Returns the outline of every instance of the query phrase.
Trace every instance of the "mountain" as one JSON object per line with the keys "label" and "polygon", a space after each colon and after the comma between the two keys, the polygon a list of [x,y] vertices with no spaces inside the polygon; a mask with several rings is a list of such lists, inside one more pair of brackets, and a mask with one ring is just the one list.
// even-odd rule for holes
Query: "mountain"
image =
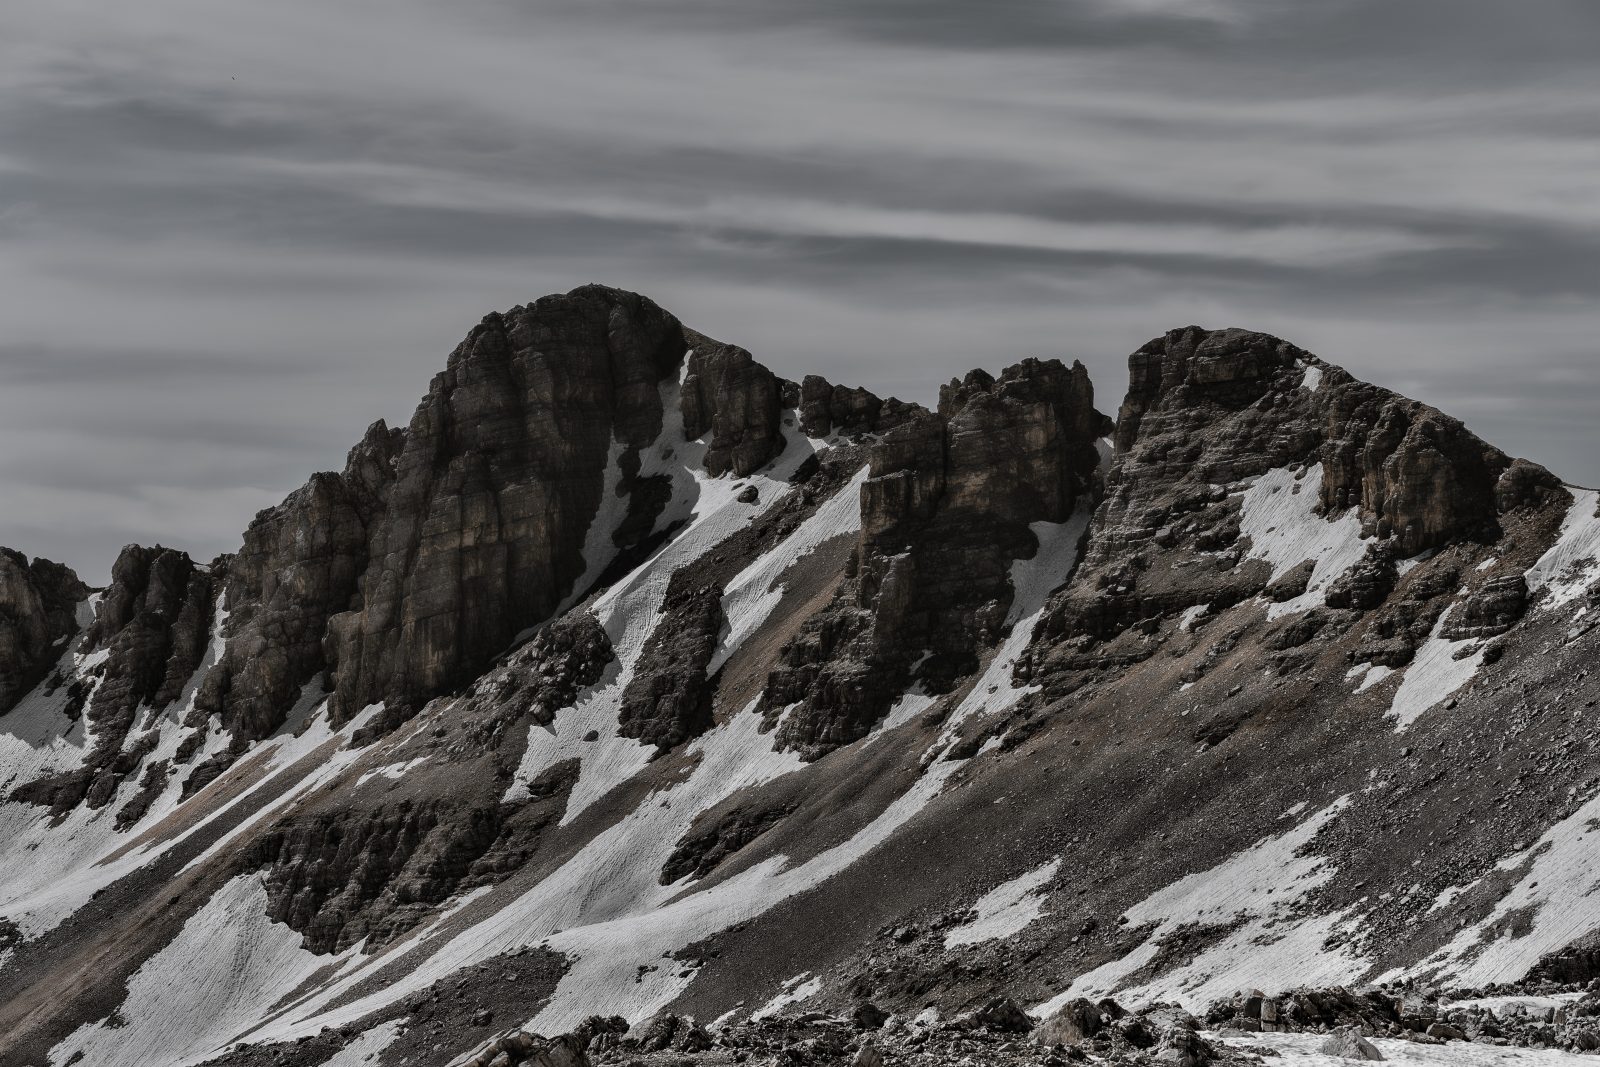
{"label": "mountain", "polygon": [[[1590,833],[1600,824],[1598,496],[1494,449],[1445,413],[1367,383],[1278,338],[1241,330],[1174,329],[1136,351],[1116,418],[1102,414],[1083,366],[1033,359],[945,384],[935,411],[808,376],[797,385],[634,294],[589,286],[486,317],[455,349],[404,429],[373,424],[346,461],[253,518],[237,552],[201,564],[175,548],[128,546],[98,591],[61,565],[0,551],[0,1062],[99,1065],[519,1062],[505,1033],[582,1034],[539,1052],[550,1064],[707,1044],[715,1029],[895,1016],[886,1035],[977,1010],[989,1029],[1083,1026],[1081,1004],[1174,1004],[1201,1013],[1241,991],[1382,984],[1461,990],[1600,977]],[[1200,1062],[1169,1033],[1167,1060]]]}

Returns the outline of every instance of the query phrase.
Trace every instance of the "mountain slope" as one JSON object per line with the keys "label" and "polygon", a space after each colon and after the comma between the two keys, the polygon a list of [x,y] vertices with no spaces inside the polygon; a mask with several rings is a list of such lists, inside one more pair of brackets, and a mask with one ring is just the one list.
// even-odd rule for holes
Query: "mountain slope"
{"label": "mountain slope", "polygon": [[556,1034],[590,1015],[744,1017],[770,1003],[956,1010],[1002,992],[1045,1013],[1082,994],[1205,1004],[1236,989],[1409,976],[1474,986],[1552,967],[1583,977],[1593,965],[1586,839],[1598,800],[1590,586],[1600,577],[1597,497],[1497,451],[1441,412],[1362,382],[1279,339],[1245,331],[1173,330],[1131,356],[1128,394],[1115,421],[1099,413],[1083,368],[1036,359],[948,384],[935,412],[811,378],[795,385],[635,295],[592,286],[486,318],[453,353],[405,430],[371,427],[347,462],[255,517],[239,552],[202,565],[171,549],[125,549],[108,588],[92,594],[64,567],[0,555],[0,1054],[19,1063],[182,1063],[329,1062],[347,1044],[386,1063],[448,1062],[510,1023]]}

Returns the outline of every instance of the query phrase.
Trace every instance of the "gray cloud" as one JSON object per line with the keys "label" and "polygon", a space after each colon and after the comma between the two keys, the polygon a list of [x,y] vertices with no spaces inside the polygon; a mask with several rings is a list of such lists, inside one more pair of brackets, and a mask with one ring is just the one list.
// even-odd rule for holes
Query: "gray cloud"
{"label": "gray cloud", "polygon": [[8,312],[0,345],[0,543],[64,559],[99,577],[123,540],[163,540],[205,555],[233,548],[249,516],[342,455],[373,417],[403,421],[447,351],[482,313],[594,280],[647,292],[701,330],[744,344],[788,376],[813,371],[922,400],[965,368],[1045,354],[1085,360],[1108,410],[1120,400],[1126,353],[1165,328],[1191,322],[1270,329],[1366,376],[1446,407],[1499,444],[1579,481],[1600,477],[1594,337],[1600,336],[1600,131],[1591,51],[1600,11],[1585,0],[1274,3],[1263,0],[805,0],[668,0],[272,3],[160,0],[112,8],[83,0],[18,0],[0,48],[0,282]]}

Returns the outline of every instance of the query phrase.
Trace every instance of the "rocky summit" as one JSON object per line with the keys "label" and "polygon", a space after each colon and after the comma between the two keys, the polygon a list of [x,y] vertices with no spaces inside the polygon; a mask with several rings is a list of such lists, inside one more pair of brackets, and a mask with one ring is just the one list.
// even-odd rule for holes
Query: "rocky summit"
{"label": "rocky summit", "polygon": [[370,426],[347,459],[250,521],[236,551],[204,563],[173,547],[128,545],[99,589],[58,563],[0,549],[0,1063],[8,1067],[802,1065],[1344,1063],[1558,1064],[1600,1049],[1600,845],[1600,500],[1487,443],[1445,412],[1365,382],[1282,339],[1238,329],[1168,331],[1130,355],[1125,397],[1098,396],[1081,364],[1031,357],[947,383],[931,409],[811,376],[796,384],[635,294],[589,285],[484,318],[448,357],[405,427]]}

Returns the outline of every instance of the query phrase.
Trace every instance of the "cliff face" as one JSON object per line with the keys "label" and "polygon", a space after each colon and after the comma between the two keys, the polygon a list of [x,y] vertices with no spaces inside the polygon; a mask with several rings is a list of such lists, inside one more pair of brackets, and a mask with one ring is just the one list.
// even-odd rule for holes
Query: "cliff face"
{"label": "cliff face", "polygon": [[862,486],[860,531],[847,581],[830,608],[811,620],[783,652],[762,696],[769,718],[784,714],[778,742],[815,756],[864,736],[904,691],[914,668],[929,692],[945,692],[976,667],[980,651],[995,644],[1011,604],[1010,568],[1015,559],[1031,557],[1039,548],[1032,523],[1062,523],[1096,488],[1097,440],[1111,431],[1111,421],[1094,409],[1092,388],[1082,365],[1030,359],[1005,370],[998,379],[978,370],[942,388],[937,413],[918,412],[889,429],[871,449],[869,477]]}
{"label": "cliff face", "polygon": [[68,567],[43,559],[28,560],[22,554],[9,549],[0,549],[0,714],[10,709],[46,674],[61,650],[61,642],[77,632],[76,606],[90,591]]}
{"label": "cliff face", "polygon": [[[1349,515],[1375,557],[1348,575],[1322,574],[1319,584],[1342,583],[1330,592],[1329,605],[1376,606],[1395,585],[1394,563],[1460,543],[1491,544],[1501,536],[1499,516],[1526,504],[1552,504],[1570,498],[1549,473],[1525,463],[1515,468],[1508,457],[1431,407],[1357,380],[1279,338],[1241,330],[1207,331],[1192,327],[1158,337],[1129,357],[1130,386],[1116,425],[1116,451],[1077,581],[1051,606],[1040,632],[1052,644],[1040,654],[1061,663],[1098,665],[1143,654],[1143,644],[1116,638],[1173,613],[1209,605],[1214,611],[1265,593],[1280,601],[1304,594],[1311,572],[1282,574],[1267,561],[1265,539],[1277,531],[1258,529],[1253,539],[1241,510],[1239,487],[1272,471],[1292,467],[1311,474],[1318,518],[1332,522]],[[1156,559],[1182,553],[1211,556],[1215,566],[1156,567]]]}
{"label": "cliff face", "polygon": [[[63,566],[0,554],[0,1060],[54,1063],[323,1063],[340,1051],[396,1065],[465,1054],[508,1024],[556,1032],[610,1014],[692,1045],[707,1031],[672,1014],[745,1017],[776,997],[861,1018],[985,1008],[1003,994],[1042,1015],[1107,994],[1203,1006],[1217,992],[1402,975],[1471,985],[1588,965],[1573,932],[1600,929],[1580,860],[1600,795],[1594,767],[1600,500],[1492,447],[1437,410],[1365,383],[1278,338],[1240,330],[1175,329],[1134,352],[1118,418],[1101,415],[1083,366],[1035,358],[947,383],[933,411],[811,376],[796,384],[635,295],[592,285],[485,318],[451,354],[405,429],[372,425],[339,471],[319,474],[250,524],[238,551],[203,565],[174,549],[127,547],[98,599]],[[983,1017],[1025,1025],[1015,1006]]]}

